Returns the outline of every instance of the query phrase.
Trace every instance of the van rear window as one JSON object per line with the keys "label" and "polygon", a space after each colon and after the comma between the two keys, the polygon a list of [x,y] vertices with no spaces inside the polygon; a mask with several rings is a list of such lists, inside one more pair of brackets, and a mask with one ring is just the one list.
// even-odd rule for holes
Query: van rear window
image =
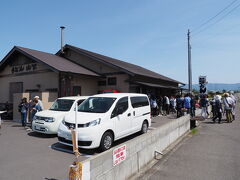
{"label": "van rear window", "polygon": [[144,96],[138,96],[134,97],[130,97],[131,101],[132,107],[135,108],[146,106],[150,105],[149,104],[148,98]]}

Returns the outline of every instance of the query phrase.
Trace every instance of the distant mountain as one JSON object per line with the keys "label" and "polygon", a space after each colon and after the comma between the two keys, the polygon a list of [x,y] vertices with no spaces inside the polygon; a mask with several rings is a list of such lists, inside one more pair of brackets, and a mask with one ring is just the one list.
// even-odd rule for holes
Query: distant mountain
{"label": "distant mountain", "polygon": [[[210,83],[208,84],[207,85],[207,90],[210,91],[208,90],[213,91],[220,91],[224,90],[228,91],[231,90],[236,91],[240,91],[240,83],[232,84],[216,83]],[[193,89],[199,90],[199,84],[193,84]],[[184,88],[188,88],[188,85],[185,85]]]}

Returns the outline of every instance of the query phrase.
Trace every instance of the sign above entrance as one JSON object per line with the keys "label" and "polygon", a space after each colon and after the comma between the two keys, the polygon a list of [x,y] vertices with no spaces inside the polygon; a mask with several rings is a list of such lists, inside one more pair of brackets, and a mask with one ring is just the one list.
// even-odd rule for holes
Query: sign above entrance
{"label": "sign above entrance", "polygon": [[33,71],[37,69],[37,64],[35,63],[33,64],[27,64],[23,65],[13,66],[11,70],[12,74],[16,73],[27,72]]}

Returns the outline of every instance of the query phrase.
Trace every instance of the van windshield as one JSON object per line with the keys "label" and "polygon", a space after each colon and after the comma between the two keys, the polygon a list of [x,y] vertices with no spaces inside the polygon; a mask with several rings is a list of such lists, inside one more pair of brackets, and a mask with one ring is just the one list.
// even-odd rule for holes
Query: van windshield
{"label": "van windshield", "polygon": [[72,105],[74,102],[74,100],[64,99],[57,99],[54,103],[49,110],[58,111],[69,111],[71,109]]}
{"label": "van windshield", "polygon": [[116,99],[117,98],[100,97],[91,97],[86,100],[78,107],[78,111],[81,112],[100,113],[104,113],[108,111]]}

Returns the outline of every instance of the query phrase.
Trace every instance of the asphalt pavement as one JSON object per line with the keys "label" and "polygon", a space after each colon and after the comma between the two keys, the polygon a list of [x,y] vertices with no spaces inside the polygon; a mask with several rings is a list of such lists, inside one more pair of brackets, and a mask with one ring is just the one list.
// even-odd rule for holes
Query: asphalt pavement
{"label": "asphalt pavement", "polygon": [[[20,125],[22,124],[11,121],[3,121],[2,125],[2,129],[0,129],[0,180],[60,180],[67,179],[68,175],[69,165],[73,163],[74,157],[72,153],[72,148],[67,146],[61,145],[58,141],[56,136],[39,134],[28,130]],[[168,117],[164,116],[158,117],[154,117],[152,120],[152,127],[150,127],[150,131],[174,119],[174,115],[169,115]],[[95,149],[93,150],[88,150],[80,149],[81,155],[81,161],[86,159],[99,153],[99,151]],[[115,146],[129,140],[139,136],[139,132],[126,138],[120,140],[114,143]]]}
{"label": "asphalt pavement", "polygon": [[146,172],[141,172],[139,180],[240,180],[240,110],[238,104],[236,120],[231,123],[227,123],[224,118],[224,122],[220,124],[216,123],[214,124],[211,119],[204,120],[197,129],[197,133],[193,135],[188,136],[171,151],[166,154],[161,160],[150,169]]}

